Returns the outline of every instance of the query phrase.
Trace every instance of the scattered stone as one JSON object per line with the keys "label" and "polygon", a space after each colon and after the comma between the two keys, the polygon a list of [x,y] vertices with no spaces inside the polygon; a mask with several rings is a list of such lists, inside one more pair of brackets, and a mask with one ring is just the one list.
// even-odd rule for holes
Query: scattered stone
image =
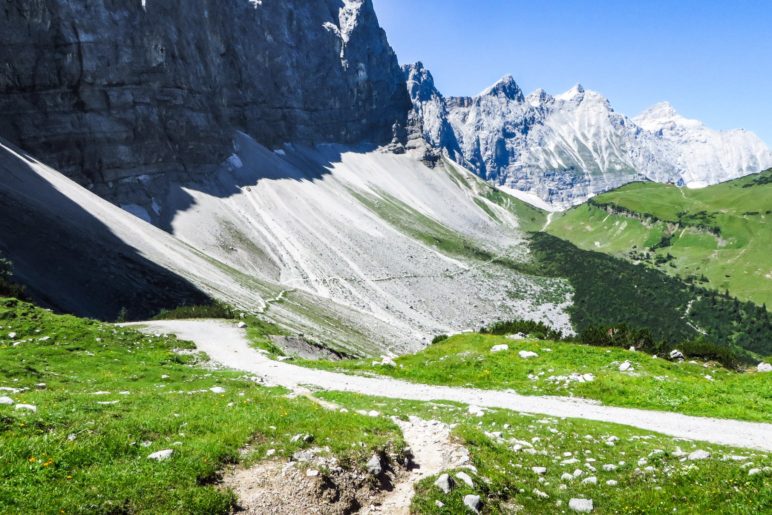
{"label": "scattered stone", "polygon": [[9,406],[14,404],[14,401],[9,397],[5,396],[1,396],[0,399],[0,405],[7,405]]}
{"label": "scattered stone", "polygon": [[442,501],[436,500],[435,502],[435,506],[440,509],[444,507],[445,505]]}
{"label": "scattered stone", "polygon": [[480,506],[481,508],[481,503],[480,496],[476,495],[466,495],[463,501],[465,506],[475,513],[479,512]]}
{"label": "scattered stone", "polygon": [[244,322],[242,321],[238,323],[237,326],[240,329],[245,329],[247,326],[248,325]]}
{"label": "scattered stone", "polygon": [[276,454],[276,450],[274,449],[269,449],[268,451],[267,449],[265,456],[267,457],[271,457],[275,455]]}
{"label": "scattered stone", "polygon": [[292,437],[290,441],[291,443],[295,443],[301,441],[305,442],[306,443],[310,443],[314,441],[314,439],[313,435],[307,434],[296,434],[296,435]]}
{"label": "scattered stone", "polygon": [[574,479],[573,475],[572,475],[568,473],[563,473],[561,477],[561,480],[566,481],[571,481]]}
{"label": "scattered stone", "polygon": [[748,471],[748,475],[750,476],[754,476],[760,474],[761,474],[762,470],[758,468],[753,468]]}
{"label": "scattered stone", "polygon": [[209,389],[210,391],[211,392],[217,394],[223,394],[226,392],[225,388],[221,387],[217,386],[219,387],[213,387]]}
{"label": "scattered stone", "polygon": [[676,360],[683,361],[685,358],[684,354],[680,351],[676,349],[675,349],[670,352],[668,356],[670,360]]}
{"label": "scattered stone", "polygon": [[441,490],[444,494],[449,494],[454,486],[454,480],[447,474],[443,474],[435,481],[434,485]]}
{"label": "scattered stone", "polygon": [[762,362],[758,364],[757,369],[758,372],[766,373],[768,372],[772,372],[772,364]]}
{"label": "scattered stone", "polygon": [[314,469],[308,469],[306,472],[306,476],[309,477],[315,477],[319,476],[319,471]]}
{"label": "scattered stone", "polygon": [[631,361],[624,361],[619,367],[619,371],[622,372],[631,371],[633,370]]}
{"label": "scattered stone", "polygon": [[540,490],[536,489],[534,489],[533,492],[534,495],[539,498],[544,499],[549,499],[549,495],[546,493]]}
{"label": "scattered stone", "polygon": [[484,410],[478,406],[470,405],[468,408],[468,413],[471,415],[475,416],[480,417],[484,416]]}
{"label": "scattered stone", "polygon": [[496,345],[491,348],[491,352],[493,353],[504,352],[509,350],[509,346],[505,344],[500,344],[502,345]]}
{"label": "scattered stone", "polygon": [[596,476],[591,476],[587,478],[585,478],[582,482],[582,484],[589,484],[596,485],[598,481]]}
{"label": "scattered stone", "polygon": [[470,488],[474,488],[474,484],[472,479],[469,475],[464,472],[459,472],[455,474],[455,477],[464,483]]}
{"label": "scattered stone", "polygon": [[714,378],[710,375],[705,375],[704,378],[709,381],[714,381]]}
{"label": "scattered stone", "polygon": [[16,410],[23,410],[32,412],[36,412],[37,411],[37,407],[33,405],[27,404],[17,404],[15,407]]}
{"label": "scattered stone", "polygon": [[35,385],[35,388],[39,390],[43,390],[47,389],[47,384],[45,383],[39,383]]}
{"label": "scattered stone", "polygon": [[536,474],[539,475],[543,475],[547,472],[547,468],[543,467],[532,467],[532,471]]}
{"label": "scattered stone", "polygon": [[11,332],[8,334],[8,338],[12,340],[16,339],[17,335],[17,333],[13,332]]}
{"label": "scattered stone", "polygon": [[581,513],[588,513],[593,511],[593,501],[589,499],[572,498],[569,502],[569,508],[573,511]]}
{"label": "scattered stone", "polygon": [[168,459],[172,456],[174,451],[170,449],[166,449],[153,453],[148,456],[148,459],[159,461],[163,461]]}
{"label": "scattered stone", "polygon": [[606,483],[606,485],[611,486],[616,486],[618,485],[618,481],[614,480],[607,480]]}
{"label": "scattered stone", "polygon": [[702,450],[696,450],[688,455],[688,460],[693,461],[703,460],[707,459],[711,457],[711,455],[709,452]]}
{"label": "scattered stone", "polygon": [[573,477],[576,478],[577,478],[583,475],[584,473],[584,471],[580,469],[576,469],[573,473]]}
{"label": "scattered stone", "polygon": [[368,473],[374,476],[380,476],[383,471],[380,455],[374,454],[367,463],[366,466]]}
{"label": "scattered stone", "polygon": [[605,464],[604,466],[603,464],[602,470],[608,472],[612,472],[617,470],[617,466],[613,464]]}
{"label": "scattered stone", "polygon": [[530,351],[519,351],[519,353],[518,354],[520,358],[525,359],[537,358],[538,354],[534,352]]}

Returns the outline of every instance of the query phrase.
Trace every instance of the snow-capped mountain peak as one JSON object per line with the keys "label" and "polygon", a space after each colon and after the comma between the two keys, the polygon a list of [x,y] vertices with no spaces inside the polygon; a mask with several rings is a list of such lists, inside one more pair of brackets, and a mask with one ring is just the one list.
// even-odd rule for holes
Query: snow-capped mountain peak
{"label": "snow-capped mountain peak", "polygon": [[537,195],[554,207],[563,208],[579,203],[594,195],[632,181],[645,179],[693,185],[713,184],[772,167],[772,152],[756,135],[742,130],[720,132],[709,129],[702,122],[683,117],[667,102],[657,104],[634,119],[615,112],[607,98],[578,84],[564,93],[553,97],[540,88],[526,97],[513,78],[506,76],[474,98],[444,98],[436,89],[430,74],[414,72],[408,76],[411,92],[417,91],[415,80],[424,81],[419,86],[432,92],[427,99],[413,93],[415,119],[419,119],[425,139],[484,178],[507,188]]}
{"label": "snow-capped mountain peak", "polygon": [[512,101],[521,102],[525,102],[525,97],[521,89],[514,79],[511,75],[506,75],[494,84],[482,92],[479,96],[482,97],[489,96],[498,97],[502,97]]}

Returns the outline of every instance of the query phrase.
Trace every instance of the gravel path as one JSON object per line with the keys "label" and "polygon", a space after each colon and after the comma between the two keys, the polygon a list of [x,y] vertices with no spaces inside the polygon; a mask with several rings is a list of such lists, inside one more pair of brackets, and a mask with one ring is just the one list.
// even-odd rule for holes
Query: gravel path
{"label": "gravel path", "polygon": [[458,402],[481,407],[495,408],[560,417],[569,417],[623,424],[676,437],[772,452],[772,424],[758,423],[688,416],[674,413],[604,406],[584,401],[559,398],[524,396],[509,392],[415,384],[388,378],[361,377],[304,368],[295,365],[273,361],[250,347],[244,331],[239,329],[232,323],[220,321],[197,320],[193,321],[165,321],[142,323],[149,331],[175,334],[182,339],[192,341],[214,361],[226,367],[256,374],[270,383],[291,388],[306,386],[327,390],[342,391],[391,398],[422,401],[442,400]]}

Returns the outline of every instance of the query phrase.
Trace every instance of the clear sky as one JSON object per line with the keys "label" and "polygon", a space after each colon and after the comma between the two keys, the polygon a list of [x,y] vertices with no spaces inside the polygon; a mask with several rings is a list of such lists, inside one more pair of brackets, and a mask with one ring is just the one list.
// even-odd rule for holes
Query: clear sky
{"label": "clear sky", "polygon": [[421,60],[432,72],[439,89],[446,95],[474,95],[506,74],[512,74],[526,94],[540,86],[551,93],[561,93],[578,82],[607,96],[616,110],[633,117],[648,106],[668,99],[682,115],[702,120],[715,129],[744,128],[755,132],[772,146],[772,0],[372,0],[402,64]]}

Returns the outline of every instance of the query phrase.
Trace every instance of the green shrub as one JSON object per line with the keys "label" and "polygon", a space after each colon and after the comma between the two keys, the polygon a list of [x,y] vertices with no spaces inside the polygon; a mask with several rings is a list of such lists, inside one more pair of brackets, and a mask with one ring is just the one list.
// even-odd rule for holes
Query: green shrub
{"label": "green shrub", "polygon": [[436,336],[432,339],[431,344],[436,344],[446,340],[450,337],[449,336],[445,334],[441,334]]}
{"label": "green shrub", "polygon": [[210,305],[187,306],[182,306],[169,310],[163,310],[152,319],[156,320],[171,320],[194,319],[235,319],[240,317],[235,310],[229,306],[220,302],[214,301]]}
{"label": "green shrub", "polygon": [[26,297],[23,286],[16,284],[12,278],[12,265],[10,261],[4,259],[0,255],[0,296],[11,297],[22,299]]}
{"label": "green shrub", "polygon": [[526,320],[513,320],[509,321],[499,321],[485,328],[481,328],[479,332],[482,334],[503,335],[522,333],[540,339],[554,340],[558,341],[563,339],[562,333],[549,327],[545,323]]}

